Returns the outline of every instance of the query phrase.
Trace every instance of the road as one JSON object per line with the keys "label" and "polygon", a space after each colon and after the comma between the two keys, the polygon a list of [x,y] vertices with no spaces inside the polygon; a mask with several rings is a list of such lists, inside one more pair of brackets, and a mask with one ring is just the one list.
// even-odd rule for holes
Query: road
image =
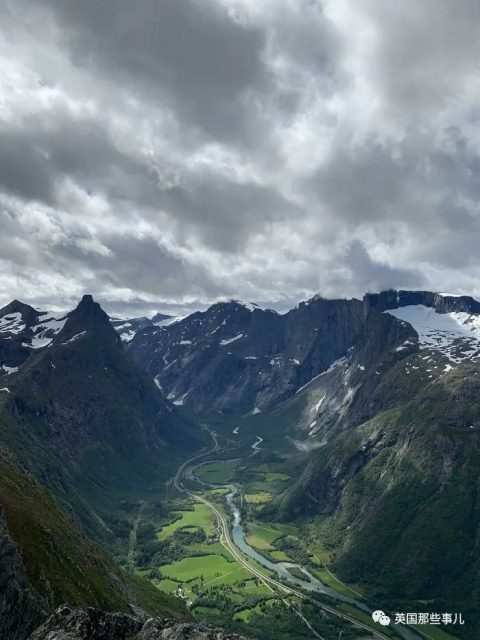
{"label": "road", "polygon": [[[264,574],[249,562],[236,546],[231,537],[227,519],[217,506],[204,497],[188,489],[183,485],[182,480],[185,469],[193,463],[218,451],[219,447],[216,434],[208,429],[214,443],[214,447],[207,451],[196,455],[184,462],[179,468],[174,478],[173,483],[176,489],[207,505],[215,514],[221,534],[219,542],[224,546],[240,565],[257,578],[274,592],[278,590],[288,595],[293,595],[301,600],[309,602],[315,606],[333,615],[349,622],[370,632],[376,638],[380,640],[392,640],[387,636],[347,614],[339,611],[335,608],[319,602],[315,599]],[[291,604],[287,603],[302,619],[319,640],[324,640],[311,626],[305,619]]]}

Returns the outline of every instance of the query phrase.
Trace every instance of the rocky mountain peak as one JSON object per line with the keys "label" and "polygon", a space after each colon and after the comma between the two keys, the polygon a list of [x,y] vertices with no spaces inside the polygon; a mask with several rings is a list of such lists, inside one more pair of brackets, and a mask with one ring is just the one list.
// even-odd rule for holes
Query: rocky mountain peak
{"label": "rocky mountain peak", "polygon": [[0,309],[0,318],[4,318],[14,314],[18,314],[23,322],[29,326],[35,323],[39,315],[39,312],[29,305],[22,302],[17,299],[14,299],[7,305]]}
{"label": "rocky mountain peak", "polygon": [[92,295],[86,294],[82,298],[76,308],[68,314],[66,324],[57,336],[57,341],[64,343],[77,337],[86,332],[101,335],[112,343],[117,344],[121,342],[119,337],[111,324],[110,319],[99,304],[95,302]]}

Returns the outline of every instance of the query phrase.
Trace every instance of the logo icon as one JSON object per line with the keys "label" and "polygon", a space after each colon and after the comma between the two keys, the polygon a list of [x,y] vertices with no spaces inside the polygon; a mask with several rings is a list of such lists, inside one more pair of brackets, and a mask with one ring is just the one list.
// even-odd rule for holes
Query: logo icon
{"label": "logo icon", "polygon": [[372,617],[373,621],[378,623],[383,626],[387,626],[390,624],[391,620],[389,616],[385,614],[382,610],[377,610],[372,613]]}

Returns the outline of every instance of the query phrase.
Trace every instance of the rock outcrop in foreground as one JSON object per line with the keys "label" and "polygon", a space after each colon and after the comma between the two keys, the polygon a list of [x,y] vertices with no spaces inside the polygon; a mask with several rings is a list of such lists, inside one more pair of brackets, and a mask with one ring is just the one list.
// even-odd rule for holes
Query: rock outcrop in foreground
{"label": "rock outcrop in foreground", "polygon": [[181,622],[169,619],[143,619],[126,614],[118,613],[106,613],[96,609],[90,608],[86,610],[63,605],[30,636],[29,640],[246,640],[238,635],[228,634],[221,630],[186,622]]}

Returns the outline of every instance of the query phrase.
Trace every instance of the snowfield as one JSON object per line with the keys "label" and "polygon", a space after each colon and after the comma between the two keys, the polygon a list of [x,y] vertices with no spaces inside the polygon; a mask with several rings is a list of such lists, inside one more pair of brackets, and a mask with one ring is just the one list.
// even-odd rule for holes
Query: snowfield
{"label": "snowfield", "polygon": [[437,313],[434,309],[421,305],[412,305],[384,311],[400,320],[409,323],[417,334],[419,339],[419,346],[424,349],[428,348],[440,351],[452,361],[457,362],[470,358],[480,358],[480,316],[463,312],[452,312],[443,314]]}

